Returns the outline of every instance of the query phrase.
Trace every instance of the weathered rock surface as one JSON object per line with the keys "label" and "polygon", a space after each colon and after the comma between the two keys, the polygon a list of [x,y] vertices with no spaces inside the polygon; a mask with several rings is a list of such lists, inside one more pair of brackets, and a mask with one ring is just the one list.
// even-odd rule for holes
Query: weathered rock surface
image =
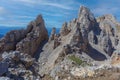
{"label": "weathered rock surface", "polygon": [[31,55],[35,55],[34,54],[37,50],[40,45],[40,43],[41,43],[46,40],[47,42],[48,38],[48,34],[47,31],[45,27],[44,21],[41,15],[40,15],[36,18],[37,19],[29,24],[27,30],[29,31],[30,30],[32,31],[28,33],[24,39],[22,39],[18,44],[17,42],[16,49],[17,50],[21,52],[26,53],[27,53]]}
{"label": "weathered rock surface", "polygon": [[17,80],[38,80],[36,79],[40,80],[40,75],[39,77],[38,70],[39,66],[37,62],[36,62],[34,58],[33,59],[30,55],[22,53],[21,53],[18,51],[14,51],[12,52],[8,52],[10,53],[4,52],[2,55],[2,57],[3,59],[0,64],[0,76],[4,76],[9,77],[8,79],[6,78],[5,80],[9,80],[10,77],[10,80],[12,79]]}
{"label": "weathered rock surface", "polygon": [[[107,66],[106,65],[102,64],[101,66],[102,62],[100,64],[99,61],[101,61],[103,61],[107,59],[110,59],[110,57],[114,52],[117,49],[115,45],[119,46],[119,37],[117,36],[116,27],[113,25],[115,24],[119,25],[116,21],[114,17],[110,15],[104,15],[104,17],[96,19],[89,9],[83,6],[82,6],[79,11],[78,18],[74,19],[71,21],[67,23],[65,22],[62,27],[60,31],[60,35],[55,33],[55,29],[53,29],[48,43],[44,46],[43,51],[40,56],[39,61],[40,62],[39,73],[42,75],[48,75],[52,77],[53,79],[58,80],[60,79],[61,80],[65,79],[68,80],[68,79],[77,80],[76,76],[82,79],[83,78],[90,77],[94,77],[96,74],[95,70],[99,68],[91,69],[81,68],[81,65],[79,66],[80,68],[75,67],[78,65],[73,65],[68,61],[66,56],[73,54],[76,56],[80,56],[79,57],[83,62],[84,64],[84,60],[86,63],[83,65],[87,65],[91,64],[93,65],[89,67],[91,68],[95,68],[93,61],[98,61],[94,64],[98,66],[99,67]],[[108,65],[112,65],[111,60],[107,60],[109,61],[104,63]],[[74,67],[73,66],[78,69],[76,70],[75,68],[72,72],[71,69]],[[72,73],[74,75],[71,77],[76,77],[74,78],[76,79],[70,78]],[[44,80],[47,77],[43,77]],[[64,66],[65,67],[60,67],[60,66]]]}
{"label": "weathered rock surface", "polygon": [[78,22],[82,24],[83,26],[80,27],[84,27],[88,32],[92,30],[97,30],[97,25],[96,20],[94,16],[91,12],[87,7],[81,6],[80,10],[79,11],[78,18]]}
{"label": "weathered rock surface", "polygon": [[34,20],[36,21],[32,21],[27,27],[27,29],[23,30],[14,30],[7,33],[6,36],[1,39],[0,40],[0,53],[4,52],[5,51],[18,50],[18,51],[32,55],[34,55],[34,54],[40,45],[40,43],[41,43],[46,40],[48,40],[48,35],[47,31],[45,27],[44,21],[41,15],[40,15]]}
{"label": "weathered rock surface", "polygon": [[[47,43],[43,49],[44,50],[41,54],[39,59],[40,65],[40,74],[45,75],[43,74],[47,74],[53,69],[54,69],[55,64],[60,62],[62,59],[63,56],[63,60],[66,55],[73,54],[73,53],[78,54],[76,53],[81,54],[83,52],[88,52],[89,50],[89,46],[90,46],[88,38],[88,32],[92,30],[94,31],[94,28],[93,27],[98,28],[94,25],[96,25],[96,21],[92,14],[91,13],[87,13],[89,10],[87,8],[83,8],[82,6],[81,10],[80,15],[78,19],[75,19],[69,23],[64,23],[60,32],[60,36],[58,33],[59,36],[54,37],[54,39],[48,43]],[[93,21],[93,22],[86,25],[86,21],[90,22]],[[88,19],[91,18],[90,20]],[[82,21],[85,20],[84,22]],[[85,12],[85,16],[84,14]],[[91,26],[92,23],[92,27]],[[91,28],[89,28],[90,26]],[[53,46],[50,46],[51,45]]]}
{"label": "weathered rock surface", "polygon": [[60,35],[64,36],[68,34],[70,32],[70,28],[69,30],[68,25],[66,21],[62,26],[61,30],[60,31]]}
{"label": "weathered rock surface", "polygon": [[56,32],[56,28],[53,28],[51,32],[51,34],[49,38],[49,42],[55,39]]}
{"label": "weathered rock surface", "polygon": [[0,53],[4,52],[5,51],[15,50],[16,48],[16,44],[21,40],[24,38],[25,38],[25,37],[27,33],[27,32],[24,31],[26,30],[14,30],[9,32],[5,35],[6,36],[1,39],[0,40]]}

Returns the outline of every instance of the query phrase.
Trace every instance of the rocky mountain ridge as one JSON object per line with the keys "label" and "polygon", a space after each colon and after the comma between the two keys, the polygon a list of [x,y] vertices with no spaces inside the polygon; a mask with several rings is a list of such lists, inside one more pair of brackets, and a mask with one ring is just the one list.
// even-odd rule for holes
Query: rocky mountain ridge
{"label": "rocky mountain ridge", "polygon": [[[41,15],[40,15],[33,21],[28,25],[27,29],[23,30],[15,30],[10,32],[6,34],[6,36],[1,39],[0,40],[0,54],[1,52],[0,61],[1,61],[0,65],[8,65],[0,71],[1,80],[4,77],[8,77],[9,79],[32,80],[86,80],[111,80],[116,79],[114,80],[119,80],[120,74],[119,75],[120,62],[119,64],[120,58],[119,53],[120,44],[119,42],[120,38],[119,33],[119,29],[120,23],[117,22],[114,16],[110,15],[104,15],[100,17],[96,18],[94,16],[91,12],[87,7],[81,6],[79,11],[78,18],[76,18],[67,23],[67,22],[64,23],[61,28],[59,33],[56,33],[56,28],[53,28],[50,36],[48,39],[48,34],[44,24],[44,21]],[[117,74],[115,75],[111,74],[106,75],[106,72],[112,72]],[[38,61],[37,61],[32,57],[36,55],[37,55],[38,59]],[[112,76],[108,79],[108,75]],[[14,73],[15,70],[18,73]],[[27,78],[28,74],[30,76]]]}
{"label": "rocky mountain ridge", "polygon": [[34,54],[40,45],[41,42],[42,44],[42,41],[48,40],[48,34],[44,24],[44,20],[43,20],[41,15],[39,15],[36,19],[35,21],[31,21],[29,25],[28,25],[26,29],[17,30],[13,30],[9,32],[1,39],[0,40],[0,53],[4,52],[5,51],[17,50],[18,51],[32,55]]}

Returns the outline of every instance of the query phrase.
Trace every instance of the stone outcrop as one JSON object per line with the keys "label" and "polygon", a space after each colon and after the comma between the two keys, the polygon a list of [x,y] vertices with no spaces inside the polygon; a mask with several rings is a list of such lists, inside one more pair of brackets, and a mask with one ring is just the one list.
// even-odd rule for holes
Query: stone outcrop
{"label": "stone outcrop", "polygon": [[54,49],[59,46],[61,42],[60,43],[61,40],[59,34],[55,34],[54,39],[54,44],[53,49]]}
{"label": "stone outcrop", "polygon": [[[40,74],[44,75],[45,74],[50,72],[48,71],[50,71],[54,68],[55,64],[62,60],[61,54],[62,55],[64,55],[63,60],[64,58],[64,57],[70,54],[82,54],[82,52],[89,52],[89,46],[90,46],[88,38],[88,33],[91,31],[96,32],[94,31],[94,27],[97,28],[98,26],[96,27],[95,25],[97,24],[95,19],[93,15],[91,13],[87,13],[89,10],[86,8],[81,7],[80,14],[79,12],[80,16],[78,18],[73,20],[68,23],[64,23],[61,30],[60,31],[60,35],[58,34],[54,35],[54,39],[50,40],[50,42],[46,44],[44,48],[43,47],[44,51],[41,54],[39,59],[40,65]],[[93,23],[86,24],[86,21],[91,22]],[[50,45],[54,45],[53,46],[53,48],[51,48],[52,46],[48,46]],[[92,15],[93,17],[92,19],[88,19],[91,18]],[[85,16],[84,14],[85,12]],[[47,54],[47,58],[46,56]],[[44,62],[44,66],[43,64]],[[90,27],[92,28],[89,28]],[[53,34],[53,31],[52,32]],[[44,57],[46,58],[43,58]]]}
{"label": "stone outcrop", "polygon": [[28,33],[25,38],[18,43],[17,42],[16,49],[17,50],[21,52],[26,53],[27,53],[31,55],[33,55],[36,51],[40,45],[40,43],[41,43],[46,40],[48,40],[48,35],[47,31],[45,27],[44,21],[41,15],[39,15],[36,19],[35,21],[31,22],[28,26],[28,28],[32,31]]}
{"label": "stone outcrop", "polygon": [[119,33],[119,28],[120,24],[113,15],[109,14],[105,15],[102,16],[97,18],[97,22],[101,25],[99,25],[102,30],[104,29],[106,32],[107,33],[111,35],[111,36],[118,35],[115,33]]}
{"label": "stone outcrop", "polygon": [[4,37],[0,39],[0,53],[4,51],[16,50],[14,49],[16,49],[16,45],[21,39],[22,41],[23,37],[24,39],[27,33],[25,30],[15,30],[8,32]]}
{"label": "stone outcrop", "polygon": [[98,43],[98,39],[96,35],[95,35],[93,31],[90,31],[88,34],[88,38],[89,42],[94,43],[92,44],[97,44]]}
{"label": "stone outcrop", "polygon": [[9,32],[1,39],[0,40],[0,53],[1,53],[5,51],[18,50],[18,51],[32,55],[34,55],[34,54],[37,50],[42,42],[46,40],[47,42],[48,38],[48,34],[47,31],[45,27],[44,21],[41,15],[40,15],[34,20],[36,21],[33,21],[28,25],[26,29],[20,30],[14,30]]}
{"label": "stone outcrop", "polygon": [[49,38],[49,42],[55,39],[56,32],[56,28],[53,28],[51,32],[51,34]]}
{"label": "stone outcrop", "polygon": [[97,26],[95,25],[97,25],[96,20],[94,16],[91,12],[87,7],[81,6],[80,10],[79,11],[78,18],[78,22],[82,24],[81,28],[82,27],[84,27],[88,32],[94,29],[95,30],[97,30]]}
{"label": "stone outcrop", "polygon": [[35,59],[31,57],[31,56],[27,54],[21,53],[18,51],[14,51],[12,52],[8,52],[10,53],[4,52],[2,55],[2,59],[3,59],[0,64],[0,76],[5,76],[6,78],[9,77],[10,79],[11,80],[11,79],[18,80],[38,80],[36,79],[40,80],[40,77],[38,73],[38,69],[39,65],[38,64],[35,60]]}
{"label": "stone outcrop", "polygon": [[[81,59],[87,63],[85,64],[90,64],[94,61],[102,61],[110,57],[113,53],[116,48],[115,44],[116,45],[119,45],[119,38],[116,33],[116,29],[113,27],[115,22],[115,18],[109,15],[107,15],[103,17],[99,20],[98,18],[96,19],[89,9],[83,6],[82,6],[79,11],[78,18],[74,19],[67,23],[65,22],[62,26],[61,31],[60,29],[60,34],[57,34],[56,35],[54,27],[53,29],[50,36],[49,41],[45,46],[43,49],[44,50],[41,54],[39,59],[40,65],[40,69],[42,69],[38,72],[42,75],[51,74],[49,75],[55,79],[56,79],[55,75],[59,75],[57,73],[65,72],[65,74],[68,72],[67,76],[68,75],[69,75],[71,67],[69,64],[67,64],[67,61],[65,61],[67,57],[68,56],[72,54],[79,57]],[[81,69],[81,71],[85,72],[86,73],[81,73],[80,70],[78,75],[79,75],[83,77],[84,74],[90,77],[91,76],[93,77],[95,72],[91,70],[89,71]],[[65,63],[70,66],[67,66],[67,67],[64,65],[65,68],[61,68],[63,62]],[[75,71],[75,73],[73,71],[72,74],[75,74],[78,71]],[[111,23],[112,21],[112,24],[109,24],[109,22]],[[99,63],[96,64],[99,65]],[[61,77],[60,79],[62,79]],[[98,58],[100,59],[97,59]]]}
{"label": "stone outcrop", "polygon": [[103,44],[102,43],[103,47],[103,50],[109,55],[111,55],[113,52],[113,48],[112,43],[108,35],[104,37],[102,42]]}
{"label": "stone outcrop", "polygon": [[61,30],[60,31],[60,35],[64,36],[68,34],[70,32],[70,28],[69,30],[68,25],[66,21],[62,26]]}

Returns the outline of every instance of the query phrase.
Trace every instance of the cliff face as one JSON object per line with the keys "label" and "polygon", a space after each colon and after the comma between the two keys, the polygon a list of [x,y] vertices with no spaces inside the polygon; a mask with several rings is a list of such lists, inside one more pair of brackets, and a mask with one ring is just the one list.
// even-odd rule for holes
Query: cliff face
{"label": "cliff face", "polygon": [[24,39],[22,39],[18,44],[17,42],[16,49],[17,50],[21,52],[26,53],[27,53],[33,56],[35,52],[36,52],[39,47],[41,43],[48,40],[48,35],[47,31],[45,27],[44,20],[43,20],[41,15],[39,15],[36,19],[36,20],[31,22],[28,26],[26,30],[27,33],[28,31],[28,33]]}
{"label": "cliff face", "polygon": [[[106,65],[112,65],[110,60],[109,62],[109,60],[114,53],[114,52],[118,53],[117,48],[117,47],[119,44],[119,37],[116,29],[116,25],[120,25],[119,24],[112,15],[105,15],[101,17],[97,18],[96,19],[92,13],[91,13],[89,9],[83,6],[82,6],[79,11],[78,18],[74,19],[71,21],[67,23],[67,22],[64,23],[61,29],[59,34],[56,34],[55,32],[55,28],[53,28],[53,30],[49,39],[49,42],[44,46],[43,51],[40,56],[39,61],[40,63],[39,72],[41,75],[48,74],[53,78],[56,79],[57,76],[61,80],[65,78],[66,80],[69,75],[69,78],[71,74],[76,77],[80,77],[86,74],[86,76],[93,76],[94,72],[93,70],[89,70],[80,66],[78,67],[81,67],[76,70],[76,65],[73,65],[70,60],[72,55],[73,62],[75,62],[73,58],[73,56],[76,60],[75,56],[83,61],[83,64],[89,64],[89,65],[93,64],[98,66],[101,65],[108,64]],[[107,64],[105,61],[105,63],[104,63],[105,60],[108,60]],[[82,70],[85,74],[83,74],[81,72]],[[78,60],[77,62],[79,65],[79,60],[77,59]],[[98,63],[102,61],[104,62],[102,63]],[[67,74],[63,76],[62,74]],[[118,56],[117,54],[116,57]],[[98,61],[97,63],[95,62]],[[94,67],[89,67],[92,68]],[[96,67],[95,70],[97,69]]]}
{"label": "cliff face", "polygon": [[30,22],[26,29],[24,30],[14,30],[9,32],[4,36],[6,37],[3,37],[0,41],[0,53],[4,52],[5,51],[11,51],[16,50],[21,52],[26,53],[33,56],[36,51],[40,45],[40,43],[41,43],[46,40],[48,40],[48,35],[47,31],[45,27],[44,21],[41,15],[39,15],[34,21]]}

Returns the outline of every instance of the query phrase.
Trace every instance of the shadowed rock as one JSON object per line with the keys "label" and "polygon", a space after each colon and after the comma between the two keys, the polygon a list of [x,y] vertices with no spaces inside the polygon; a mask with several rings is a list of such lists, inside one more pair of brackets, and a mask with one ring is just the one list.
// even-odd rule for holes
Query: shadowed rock
{"label": "shadowed rock", "polygon": [[0,53],[4,52],[5,51],[18,50],[18,51],[32,55],[34,55],[39,46],[44,40],[48,40],[48,33],[45,27],[44,21],[41,15],[38,15],[38,16],[34,21],[30,22],[30,23],[25,30],[14,30],[7,33],[6,36],[1,39],[0,40]]}

